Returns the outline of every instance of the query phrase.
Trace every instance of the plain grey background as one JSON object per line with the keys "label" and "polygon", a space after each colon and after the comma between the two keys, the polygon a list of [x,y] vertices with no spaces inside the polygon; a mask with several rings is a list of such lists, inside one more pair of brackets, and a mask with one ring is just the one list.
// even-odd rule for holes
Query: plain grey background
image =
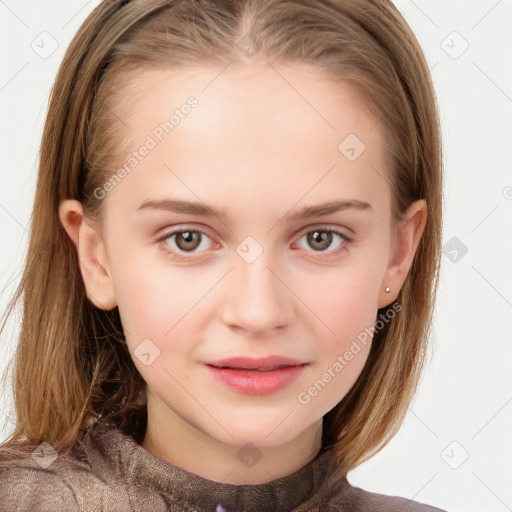
{"label": "plain grey background", "polygon": [[[512,383],[511,360],[512,288],[511,284],[512,138],[512,0],[399,0],[394,1],[414,31],[427,56],[439,100],[444,142],[445,188],[444,250],[440,289],[436,308],[432,355],[402,429],[383,450],[348,475],[351,483],[372,491],[403,496],[455,512],[512,510]],[[1,73],[0,78],[1,136],[0,234],[1,238],[0,283],[0,306],[3,312],[18,283],[24,259],[38,165],[38,152],[50,89],[65,50],[76,30],[99,1],[57,0],[43,2],[0,0]],[[19,315],[10,322],[0,341],[0,371],[5,368],[15,349]],[[0,441],[12,430],[10,390],[4,390],[0,398]]]}

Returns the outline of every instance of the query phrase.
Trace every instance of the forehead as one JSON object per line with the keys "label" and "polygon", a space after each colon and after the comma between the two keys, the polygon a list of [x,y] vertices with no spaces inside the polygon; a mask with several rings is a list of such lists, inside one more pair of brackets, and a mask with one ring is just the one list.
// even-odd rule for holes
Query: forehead
{"label": "forehead", "polygon": [[[133,206],[155,193],[178,188],[191,199],[215,195],[222,203],[221,197],[241,197],[250,190],[252,201],[256,196],[274,206],[279,202],[292,205],[307,193],[310,202],[332,192],[333,198],[351,195],[362,200],[378,199],[389,185],[380,125],[368,110],[358,90],[346,82],[336,82],[311,66],[295,65],[278,66],[269,62],[248,67],[161,69],[144,69],[126,81],[126,86],[118,91],[118,106],[127,127],[128,155],[152,139],[154,147],[112,196],[119,195],[121,189],[130,194]],[[182,108],[192,97],[197,104],[192,108]],[[207,203],[216,204],[215,198]]]}
{"label": "forehead", "polygon": [[215,133],[239,121],[243,117],[248,128],[258,127],[270,133],[273,127],[290,131],[298,118],[301,122],[296,131],[307,126],[314,130],[333,132],[349,129],[360,132],[361,137],[369,122],[373,127],[376,121],[365,104],[363,97],[352,82],[335,80],[321,70],[306,64],[288,64],[256,63],[252,65],[240,66],[229,65],[222,68],[209,66],[172,69],[142,68],[135,73],[123,75],[116,93],[116,108],[133,122],[128,131],[136,134],[144,126],[146,120],[156,114],[160,121],[167,119],[174,109],[179,107],[191,96],[196,97],[201,106],[194,110],[194,120],[207,128],[215,128]]}

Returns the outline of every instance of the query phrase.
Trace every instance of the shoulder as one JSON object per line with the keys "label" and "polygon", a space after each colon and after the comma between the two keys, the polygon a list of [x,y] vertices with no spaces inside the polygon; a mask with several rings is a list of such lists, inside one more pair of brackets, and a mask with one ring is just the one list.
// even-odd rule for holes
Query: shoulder
{"label": "shoulder", "polygon": [[371,510],[377,510],[380,512],[447,512],[439,508],[402,497],[385,495],[368,491],[350,484],[347,479],[346,484],[348,483],[339,499],[334,499],[332,503],[334,506],[331,511],[337,510],[336,505],[340,505],[339,510],[350,512],[365,512]]}
{"label": "shoulder", "polygon": [[11,464],[6,468],[0,468],[0,510],[32,511],[37,510],[80,510],[76,494],[69,482],[57,471],[34,467],[30,467],[24,464]]}
{"label": "shoulder", "polygon": [[86,502],[89,507],[94,501],[94,507],[100,509],[104,506],[103,490],[107,486],[94,475],[86,459],[81,458],[77,451],[57,453],[50,446],[42,444],[38,446],[24,446],[22,450],[16,453],[4,451],[4,445],[0,449],[0,512],[8,511],[64,510],[68,511],[81,510]]}

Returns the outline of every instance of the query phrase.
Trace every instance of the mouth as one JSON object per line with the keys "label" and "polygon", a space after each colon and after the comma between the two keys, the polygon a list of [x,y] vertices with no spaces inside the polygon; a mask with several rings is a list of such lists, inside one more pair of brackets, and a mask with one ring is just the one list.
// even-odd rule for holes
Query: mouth
{"label": "mouth", "polygon": [[277,355],[273,355],[260,358],[237,357],[210,362],[205,364],[218,368],[244,370],[269,371],[292,366],[300,366],[308,363],[299,360]]}
{"label": "mouth", "polygon": [[279,356],[271,356],[266,358],[235,358],[207,363],[206,365],[213,377],[227,387],[236,392],[253,395],[265,395],[276,392],[292,383],[309,363]]}
{"label": "mouth", "polygon": [[242,366],[229,366],[215,365],[212,364],[208,365],[215,368],[233,370],[255,371],[256,372],[266,372],[275,370],[283,368],[287,368],[293,366],[302,366],[300,365],[276,365],[268,367],[249,368]]}

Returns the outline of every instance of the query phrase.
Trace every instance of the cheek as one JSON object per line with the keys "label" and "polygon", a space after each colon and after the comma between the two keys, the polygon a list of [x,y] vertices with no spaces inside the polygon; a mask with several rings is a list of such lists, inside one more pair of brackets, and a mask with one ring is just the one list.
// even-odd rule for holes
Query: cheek
{"label": "cheek", "polygon": [[123,327],[131,348],[145,338],[153,339],[161,348],[167,343],[182,339],[191,338],[191,332],[202,327],[201,311],[202,299],[218,278],[214,275],[210,276],[199,269],[172,268],[171,264],[167,265],[163,258],[153,258],[150,263],[132,252],[129,256],[123,255],[116,259],[112,271],[116,296]]}
{"label": "cheek", "polygon": [[323,275],[317,275],[314,281],[315,285],[311,287],[311,282],[301,284],[303,299],[319,325],[315,332],[323,332],[322,338],[326,341],[327,345],[334,348],[348,342],[366,328],[374,325],[377,309],[380,279],[378,269],[365,264],[361,259],[357,265],[349,265],[342,267],[338,270],[327,272]]}
{"label": "cheek", "polygon": [[191,359],[195,344],[194,340],[201,339],[194,334],[202,328],[200,298],[204,293],[204,289],[178,272],[162,272],[162,268],[152,267],[141,268],[126,259],[118,268],[119,283],[116,287],[119,311],[130,354],[135,365],[149,386],[157,389],[163,385],[179,394],[180,390],[166,370],[173,374],[180,373],[180,381],[184,386],[190,379],[184,362]]}
{"label": "cheek", "polygon": [[341,272],[336,280],[333,276],[325,280],[324,293],[310,293],[308,303],[322,321],[314,320],[315,326],[310,328],[316,333],[316,363],[312,369],[311,378],[298,396],[299,403],[308,405],[317,414],[323,414],[340,402],[357,380],[368,358],[371,346],[377,312],[377,292],[376,275],[362,266],[357,272],[354,267],[348,272]]}

